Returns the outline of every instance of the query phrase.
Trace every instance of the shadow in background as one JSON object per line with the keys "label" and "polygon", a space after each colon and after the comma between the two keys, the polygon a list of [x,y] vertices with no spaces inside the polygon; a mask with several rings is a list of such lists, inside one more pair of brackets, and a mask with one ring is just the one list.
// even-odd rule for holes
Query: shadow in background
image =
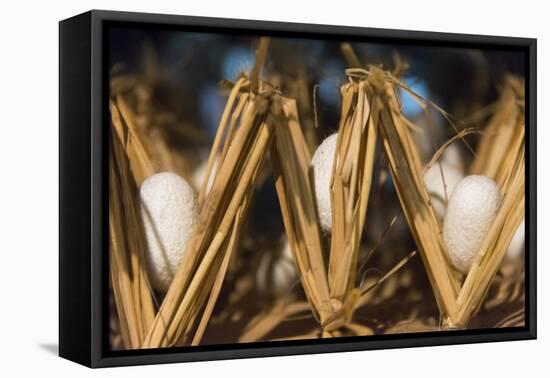
{"label": "shadow in background", "polygon": [[51,354],[58,355],[58,344],[56,343],[42,343],[38,344],[38,347],[47,352]]}

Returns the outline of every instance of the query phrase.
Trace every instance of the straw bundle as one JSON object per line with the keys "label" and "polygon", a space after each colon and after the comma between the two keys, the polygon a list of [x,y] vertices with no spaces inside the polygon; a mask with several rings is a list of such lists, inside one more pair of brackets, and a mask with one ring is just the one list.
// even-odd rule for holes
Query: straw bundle
{"label": "straw bundle", "polygon": [[[139,348],[146,335],[155,315],[156,310],[154,306],[152,293],[144,264],[145,242],[143,238],[143,227],[140,216],[136,183],[143,179],[152,169],[150,162],[140,143],[136,134],[132,134],[131,129],[119,116],[116,105],[112,104],[111,110],[112,120],[109,148],[109,213],[110,279],[118,315],[123,343],[126,348]],[[133,166],[128,157],[132,155],[135,159]]]}
{"label": "straw bundle", "polygon": [[159,168],[153,164],[149,151],[146,148],[141,134],[136,126],[135,117],[122,95],[118,95],[110,100],[111,130],[115,132],[121,145],[124,149],[135,183],[138,187],[142,183],[144,179],[155,173]]}
{"label": "straw bundle", "polygon": [[[265,58],[268,40],[263,38],[257,53],[256,65],[252,72],[251,79],[241,77],[233,87],[225,108],[212,149],[205,178],[199,196],[201,208],[198,224],[190,241],[185,255],[143,345],[144,348],[152,348],[199,343],[210,318],[217,298],[219,294],[230,259],[236,248],[242,223],[254,191],[254,184],[261,167],[272,136],[273,130],[265,120],[273,92],[271,88],[265,88],[258,80],[259,70]],[[218,164],[211,188],[208,185],[215,160]]]}
{"label": "straw bundle", "polygon": [[493,116],[490,121],[482,138],[473,163],[470,169],[472,173],[480,173],[494,179],[503,195],[503,200],[501,208],[486,238],[479,255],[466,278],[457,301],[460,310],[458,324],[467,324],[472,315],[477,311],[484,298],[496,272],[500,268],[502,260],[513,237],[515,232],[525,216],[525,125],[524,102],[524,82],[515,78],[509,77],[502,91]]}
{"label": "straw bundle", "polygon": [[[346,327],[353,334],[372,334],[371,330],[352,321],[353,312],[359,306],[363,305],[366,292],[372,288],[356,287],[358,253],[364,227],[372,178],[377,136],[377,118],[373,117],[370,104],[363,86],[350,83],[342,87],[342,109],[331,183],[331,194],[333,226],[327,270],[323,241],[319,229],[309,164],[310,154],[299,124],[295,102],[285,98],[281,102],[283,116],[275,126],[275,142],[271,154],[277,190],[286,230],[304,289],[314,315],[321,327],[321,336],[328,337],[340,334],[339,328]],[[258,323],[255,328],[259,336],[262,327],[268,328],[265,324],[273,324],[273,318],[267,315],[263,323]],[[412,255],[393,268],[398,270]],[[246,339],[250,339],[254,332],[250,329]],[[292,313],[297,306],[290,306],[287,310]],[[385,281],[386,275],[378,283]]]}
{"label": "straw bundle", "polygon": [[375,116],[401,205],[412,234],[421,253],[439,307],[447,327],[465,327],[479,307],[514,233],[521,221],[524,211],[524,128],[517,112],[512,112],[513,136],[506,135],[510,143],[505,148],[507,154],[505,159],[497,152],[489,156],[484,164],[491,167],[497,165],[495,177],[503,195],[503,203],[477,257],[464,282],[461,276],[449,263],[441,237],[441,229],[433,209],[423,181],[424,168],[421,162],[417,148],[413,141],[410,122],[402,115],[396,91],[399,88],[407,91],[426,106],[426,102],[414,93],[393,75],[376,67],[371,66],[368,70],[360,69],[350,69],[346,72],[355,83],[367,83],[362,86],[371,102],[371,117]]}
{"label": "straw bundle", "polygon": [[[206,143],[206,136],[204,132],[189,121],[181,111],[181,105],[178,101],[184,96],[177,88],[170,84],[171,77],[159,66],[156,52],[148,42],[143,45],[143,72],[135,73],[126,72],[123,65],[117,65],[113,67],[110,83],[110,106],[112,115],[117,115],[122,121],[131,125],[131,132],[139,137],[139,145],[137,153],[142,154],[139,150],[145,151],[156,172],[169,171],[177,174],[189,181],[191,177],[193,165],[196,165],[188,151]],[[130,156],[131,165],[137,165],[144,162],[139,156]]]}

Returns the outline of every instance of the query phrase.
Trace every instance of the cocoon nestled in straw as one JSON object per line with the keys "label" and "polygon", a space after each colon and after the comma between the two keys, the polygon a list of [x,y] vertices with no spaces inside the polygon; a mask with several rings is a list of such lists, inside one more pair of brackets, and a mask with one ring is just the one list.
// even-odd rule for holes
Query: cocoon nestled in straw
{"label": "cocoon nestled in straw", "polygon": [[458,323],[466,325],[470,318],[478,309],[487,293],[488,289],[508,250],[512,241],[525,218],[525,110],[525,84],[523,80],[510,76],[506,80],[492,116],[481,138],[474,160],[470,169],[470,174],[482,174],[494,180],[500,190],[502,197],[501,207],[471,269],[464,282],[463,287],[458,298],[459,312]]}
{"label": "cocoon nestled in straw", "polygon": [[111,125],[109,144],[109,273],[119,320],[122,341],[126,349],[140,348],[154,318],[156,310],[145,264],[145,256],[146,248],[143,225],[140,215],[137,187],[143,179],[154,172],[153,166],[146,151],[141,142],[130,112],[127,108],[124,99],[120,96],[110,101]]}
{"label": "cocoon nestled in straw", "polygon": [[[111,103],[111,113],[113,134],[111,152],[110,220],[111,228],[111,274],[114,292],[125,345],[132,348],[152,348],[179,345],[198,344],[206,328],[221,288],[231,255],[235,251],[241,226],[255,188],[254,184],[262,165],[273,134],[272,128],[266,121],[274,90],[269,86],[259,82],[259,73],[266,56],[269,39],[262,38],[257,52],[256,63],[249,79],[243,76],[234,85],[229,96],[210,155],[206,177],[199,193],[200,214],[183,258],[160,307],[156,313],[151,292],[144,265],[144,234],[137,203],[137,187],[156,171],[135,127],[131,115],[121,96],[116,96]],[[124,234],[123,229],[138,233],[133,236]],[[215,161],[218,169],[211,173]],[[207,182],[212,182],[211,188],[206,186]],[[124,223],[130,221],[136,222],[131,225]],[[133,180],[129,179],[131,169]],[[121,194],[130,189],[131,193]]]}
{"label": "cocoon nestled in straw", "polygon": [[[342,110],[333,162],[331,169],[330,192],[332,219],[322,224],[332,224],[330,250],[327,267],[325,263],[323,239],[320,230],[320,223],[310,163],[311,156],[298,120],[295,101],[282,98],[280,103],[274,103],[274,108],[280,106],[280,115],[275,123],[275,137],[271,155],[277,191],[286,231],[298,269],[303,287],[324,338],[338,335],[342,326],[355,335],[373,334],[371,329],[353,322],[352,316],[355,309],[364,304],[366,292],[371,288],[356,287],[358,252],[364,227],[371,185],[377,137],[378,133],[376,119],[372,116],[370,103],[362,84],[352,82],[342,87]],[[266,316],[266,323],[256,323],[256,331],[252,329],[242,337],[240,341],[251,341],[260,337],[261,331],[265,332],[270,319]],[[272,314],[278,320],[283,310],[276,308]],[[296,305],[288,308],[288,313],[292,313],[300,308]],[[414,253],[394,268],[390,274],[404,264]],[[314,333],[304,337],[315,337]]]}
{"label": "cocoon nestled in straw", "polygon": [[[274,92],[270,87],[260,82],[258,76],[266,54],[269,40],[263,37],[258,48],[256,63],[250,78],[242,77],[234,84],[227,102],[212,148],[204,181],[199,194],[200,213],[195,230],[188,244],[186,253],[148,334],[143,344],[144,348],[151,348],[190,344],[195,345],[199,343],[205,330],[217,300],[230,259],[237,246],[241,226],[255,188],[254,183],[260,170],[273,133],[272,128],[266,120]],[[216,161],[216,173],[211,171]],[[207,185],[213,175],[211,188]]]}
{"label": "cocoon nestled in straw", "polygon": [[[430,201],[430,197],[423,180],[425,170],[435,163],[445,146],[441,148],[425,168],[422,164],[418,150],[411,135],[414,126],[402,115],[396,91],[400,89],[407,91],[425,106],[435,106],[414,93],[394,75],[377,67],[371,66],[367,69],[348,69],[347,74],[365,93],[371,104],[371,116],[376,122],[405,217],[423,259],[445,325],[450,328],[465,327],[480,305],[514,234],[522,220],[524,212],[524,165],[525,159],[524,136],[525,131],[522,107],[523,96],[516,91],[513,101],[507,100],[496,107],[495,117],[507,124],[507,128],[488,127],[484,138],[491,138],[490,142],[486,139],[480,145],[481,151],[477,151],[472,173],[483,174],[493,179],[497,184],[502,195],[502,203],[464,280],[462,275],[450,264],[441,235],[441,226]],[[466,129],[457,134],[456,140],[473,131]]]}

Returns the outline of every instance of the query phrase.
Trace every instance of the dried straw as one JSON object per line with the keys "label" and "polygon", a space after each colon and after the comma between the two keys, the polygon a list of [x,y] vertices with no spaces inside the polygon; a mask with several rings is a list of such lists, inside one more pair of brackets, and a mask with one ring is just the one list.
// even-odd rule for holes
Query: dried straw
{"label": "dried straw", "polygon": [[110,275],[116,306],[120,321],[122,338],[126,348],[139,348],[145,337],[155,315],[156,310],[153,301],[153,296],[147,276],[144,262],[145,244],[137,197],[137,186],[131,172],[127,152],[131,146],[125,150],[117,136],[111,133],[110,143],[109,176],[109,207]]}
{"label": "dried straw", "polygon": [[[498,117],[504,117],[512,126],[500,134],[504,147],[495,149],[490,153],[483,152],[476,154],[486,159],[475,164],[476,170],[495,178],[503,194],[503,203],[479,253],[463,284],[461,276],[449,263],[441,237],[441,229],[432,207],[423,179],[424,167],[421,162],[417,148],[412,139],[410,122],[405,119],[401,112],[396,92],[398,88],[408,91],[426,105],[433,105],[418,96],[392,74],[377,67],[370,66],[368,70],[360,69],[347,69],[350,79],[358,84],[367,83],[362,87],[371,102],[371,114],[376,120],[404,214],[422,257],[440,310],[448,327],[465,327],[478,309],[499,266],[509,243],[523,216],[524,210],[524,128],[517,103],[513,106],[508,99],[503,107],[515,109],[503,116],[497,111]],[[462,138],[471,131],[467,130],[458,136]],[[500,144],[493,139],[490,144],[495,145]],[[482,148],[487,148],[487,143],[482,143]],[[494,124],[501,122],[493,120]]]}
{"label": "dried straw", "polygon": [[[371,105],[361,84],[351,83],[342,87],[342,110],[331,182],[331,192],[333,227],[327,270],[325,263],[323,240],[320,236],[310,169],[310,154],[299,124],[295,103],[287,99],[282,101],[282,115],[275,124],[275,141],[271,156],[278,194],[286,231],[298,269],[303,287],[315,317],[321,327],[321,336],[326,337],[336,336],[342,326],[351,331],[364,332],[364,327],[352,321],[353,313],[359,304],[364,305],[362,289],[356,287],[358,253],[364,227],[372,179],[378,130],[376,120],[371,113]],[[274,319],[267,316],[265,322],[272,325]]]}
{"label": "dried straw", "polygon": [[[209,160],[206,177],[200,192],[201,209],[197,226],[189,243],[184,257],[143,345],[144,348],[152,348],[199,343],[207,325],[220,290],[230,259],[236,248],[240,230],[255,187],[255,182],[272,138],[273,130],[266,120],[273,92],[269,89],[264,90],[257,78],[249,79],[242,77],[233,87],[220,123]],[[268,40],[263,38],[257,53],[256,65],[261,64],[265,59]],[[215,160],[217,167],[211,189],[207,187]],[[248,90],[256,85],[259,93]],[[252,71],[258,76],[260,69],[256,68]],[[199,325],[195,323],[200,316]]]}

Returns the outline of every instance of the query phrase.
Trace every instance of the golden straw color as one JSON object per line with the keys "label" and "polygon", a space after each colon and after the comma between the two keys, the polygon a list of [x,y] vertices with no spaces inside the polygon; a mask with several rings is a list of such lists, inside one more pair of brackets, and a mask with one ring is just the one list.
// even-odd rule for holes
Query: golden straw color
{"label": "golden straw color", "polygon": [[109,213],[110,277],[124,345],[128,349],[139,348],[144,339],[153,320],[156,312],[154,305],[152,292],[147,276],[144,262],[145,244],[143,237],[143,227],[140,216],[136,182],[131,172],[127,152],[137,144],[130,144],[125,150],[118,136],[111,132],[109,147]]}
{"label": "golden straw color", "polygon": [[499,187],[503,197],[501,208],[470,271],[467,276],[458,299],[460,311],[458,324],[466,324],[479,308],[497,271],[500,267],[502,260],[517,229],[525,216],[525,144],[524,81],[510,75],[506,80],[492,116],[481,139],[480,144],[470,170],[474,174],[483,174],[494,179]]}
{"label": "golden straw color", "polygon": [[[357,263],[359,248],[364,227],[372,179],[378,133],[377,118],[373,115],[370,102],[363,87],[366,83],[351,83],[342,86],[342,109],[331,183],[331,191],[333,226],[327,270],[325,261],[323,240],[320,234],[311,177],[310,153],[299,125],[295,102],[285,99],[281,101],[283,115],[275,125],[275,141],[271,155],[277,190],[286,231],[304,290],[320,327],[321,337],[340,336],[342,326],[355,335],[373,334],[370,328],[354,323],[352,319],[354,311],[365,302],[366,294],[370,289],[356,287]],[[264,336],[263,328],[274,327],[277,317],[285,310],[278,310],[253,326],[244,338],[250,340]],[[390,274],[396,271],[407,262],[413,254],[397,264]],[[285,311],[292,311],[292,304]],[[376,283],[382,283],[385,278]]]}
{"label": "golden straw color", "polygon": [[[297,101],[283,96],[277,88],[260,78],[270,42],[270,38],[260,38],[255,64],[249,76],[242,74],[235,83],[229,83],[230,91],[208,159],[206,173],[198,193],[200,212],[198,222],[170,288],[157,310],[144,263],[146,250],[138,193],[139,184],[159,170],[178,168],[185,177],[189,164],[175,161],[163,138],[148,136],[125,91],[135,84],[135,78],[123,76],[111,82],[110,110],[111,118],[109,153],[109,210],[110,280],[123,343],[126,349],[199,345],[209,325],[231,261],[238,249],[243,227],[266,161],[270,160],[287,238],[307,301],[291,295],[278,298],[270,307],[252,317],[238,336],[241,343],[264,339],[282,323],[292,317],[313,315],[318,326],[290,337],[299,339],[374,334],[374,330],[353,320],[356,309],[368,305],[370,290],[384,282],[417,254],[414,250],[380,278],[359,283],[358,272],[363,269],[370,255],[358,266],[359,250],[365,227],[377,146],[381,147],[393,178],[401,208],[424,264],[445,328],[465,328],[481,306],[515,232],[524,217],[525,203],[525,149],[524,82],[509,76],[501,90],[500,99],[491,109],[493,115],[484,129],[474,127],[464,128],[439,148],[427,164],[422,162],[412,133],[422,131],[402,114],[398,91],[406,91],[424,108],[433,107],[450,120],[444,110],[414,92],[398,79],[406,65],[396,58],[397,68],[392,73],[373,66],[363,69],[350,44],[341,44],[342,52],[351,68],[346,70],[349,81],[341,87],[342,104],[331,181],[332,228],[330,243],[321,235],[314,192],[309,145],[299,119]],[[441,224],[436,216],[423,180],[426,169],[435,164],[449,145],[474,134],[481,138],[475,154],[468,172],[493,178],[503,194],[502,205],[468,274],[464,276],[450,265],[441,235]],[[513,324],[522,314],[510,314],[501,324]],[[148,65],[149,77],[157,77],[152,59]]]}
{"label": "golden straw color", "polygon": [[110,100],[110,109],[112,130],[117,134],[120,143],[123,147],[130,165],[136,185],[139,187],[144,179],[155,173],[157,170],[152,161],[149,153],[146,149],[136,125],[134,116],[131,110],[127,105],[123,96],[119,94],[115,98]]}
{"label": "golden straw color", "polygon": [[[384,148],[404,214],[420,252],[430,280],[434,294],[446,327],[451,328],[464,328],[479,308],[512,238],[524,215],[524,169],[525,159],[524,136],[524,120],[521,95],[517,92],[522,86],[512,79],[503,92],[501,102],[479,147],[489,151],[477,152],[472,171],[493,177],[499,186],[503,195],[503,203],[471,269],[465,279],[451,265],[446,256],[445,247],[441,237],[441,229],[431,204],[423,179],[424,167],[411,134],[415,129],[402,114],[396,91],[400,89],[411,93],[416,100],[443,112],[440,108],[417,95],[391,73],[370,65],[368,70],[355,68],[346,70],[350,80],[358,84],[365,83],[362,87],[371,103],[371,114],[376,120]],[[474,129],[465,129],[453,139],[462,139],[466,135],[478,132]],[[436,153],[435,160],[450,142]],[[503,148],[491,148],[498,145]]]}
{"label": "golden straw color", "polygon": [[[177,345],[198,344],[204,332],[221,288],[230,257],[236,248],[243,219],[255,188],[255,183],[273,134],[273,128],[265,121],[274,92],[255,77],[250,80],[242,76],[233,87],[220,123],[209,160],[206,177],[200,190],[200,202],[201,208],[198,223],[185,255],[143,345],[144,349]],[[262,64],[265,59],[269,39],[262,39],[257,52],[256,64]],[[216,160],[217,168],[214,174],[211,188],[207,187]],[[258,75],[261,68],[254,68],[253,72]],[[250,88],[258,88],[258,92],[253,92]]]}

